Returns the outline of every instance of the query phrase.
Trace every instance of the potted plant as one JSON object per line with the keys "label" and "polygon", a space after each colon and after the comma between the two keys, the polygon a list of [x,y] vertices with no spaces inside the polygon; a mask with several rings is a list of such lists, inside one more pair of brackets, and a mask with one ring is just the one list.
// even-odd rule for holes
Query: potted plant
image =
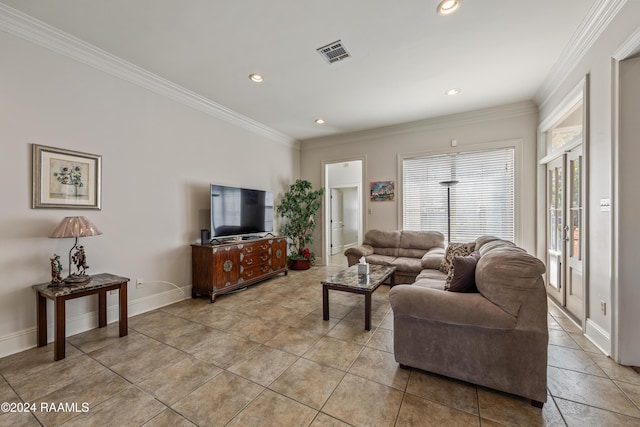
{"label": "potted plant", "polygon": [[284,195],[276,210],[285,220],[279,232],[289,238],[289,269],[308,269],[315,261],[315,254],[306,246],[313,242],[313,233],[316,224],[314,217],[320,208],[324,189],[314,190],[310,181],[297,179]]}

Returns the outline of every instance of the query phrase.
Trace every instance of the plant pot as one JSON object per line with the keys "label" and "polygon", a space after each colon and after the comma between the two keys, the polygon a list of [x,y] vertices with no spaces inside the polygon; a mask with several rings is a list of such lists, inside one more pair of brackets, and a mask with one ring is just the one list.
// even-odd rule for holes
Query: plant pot
{"label": "plant pot", "polygon": [[288,266],[290,270],[306,270],[310,268],[311,264],[310,260],[306,259],[289,259],[288,262]]}

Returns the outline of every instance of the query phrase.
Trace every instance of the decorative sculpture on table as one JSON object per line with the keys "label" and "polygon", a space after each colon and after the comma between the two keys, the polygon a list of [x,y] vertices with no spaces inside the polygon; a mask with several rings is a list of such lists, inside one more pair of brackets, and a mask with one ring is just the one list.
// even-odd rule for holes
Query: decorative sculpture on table
{"label": "decorative sculpture on table", "polygon": [[[103,233],[84,216],[77,216],[75,217],[65,217],[52,232],[49,237],[54,238],[66,238],[71,237],[75,238],[75,242],[69,253],[69,275],[62,281],[67,284],[82,283],[89,281],[92,278],[84,272],[89,268],[86,263],[86,257],[84,247],[78,245],[78,238],[81,237],[93,236],[102,234]],[[71,273],[71,265],[72,261],[76,265],[77,273]]]}
{"label": "decorative sculpture on table", "polygon": [[80,276],[85,275],[86,271],[89,267],[86,263],[86,255],[83,246],[79,246],[75,252],[72,257],[72,261],[76,266],[77,271],[76,275]]}
{"label": "decorative sculpture on table", "polygon": [[51,285],[59,286],[59,285],[64,283],[61,274],[62,269],[63,269],[62,265],[60,261],[60,255],[55,254],[50,258],[51,272]]}

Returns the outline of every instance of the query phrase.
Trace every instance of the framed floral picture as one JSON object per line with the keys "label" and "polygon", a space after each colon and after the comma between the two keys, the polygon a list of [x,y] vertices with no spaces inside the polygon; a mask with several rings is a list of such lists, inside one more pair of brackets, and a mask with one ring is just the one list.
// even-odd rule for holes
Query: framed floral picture
{"label": "framed floral picture", "polygon": [[101,209],[101,156],[69,150],[33,144],[32,149],[32,208],[62,208],[85,209]]}

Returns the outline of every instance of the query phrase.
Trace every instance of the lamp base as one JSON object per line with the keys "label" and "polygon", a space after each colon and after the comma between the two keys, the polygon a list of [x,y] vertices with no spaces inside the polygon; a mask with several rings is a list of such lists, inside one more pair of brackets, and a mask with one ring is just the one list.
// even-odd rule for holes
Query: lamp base
{"label": "lamp base", "polygon": [[54,288],[61,287],[65,286],[65,282],[61,280],[62,281],[54,281],[50,282],[50,284],[46,287],[50,288]]}
{"label": "lamp base", "polygon": [[63,279],[65,284],[66,283],[82,283],[87,282],[91,280],[91,277],[87,275],[71,275]]}

